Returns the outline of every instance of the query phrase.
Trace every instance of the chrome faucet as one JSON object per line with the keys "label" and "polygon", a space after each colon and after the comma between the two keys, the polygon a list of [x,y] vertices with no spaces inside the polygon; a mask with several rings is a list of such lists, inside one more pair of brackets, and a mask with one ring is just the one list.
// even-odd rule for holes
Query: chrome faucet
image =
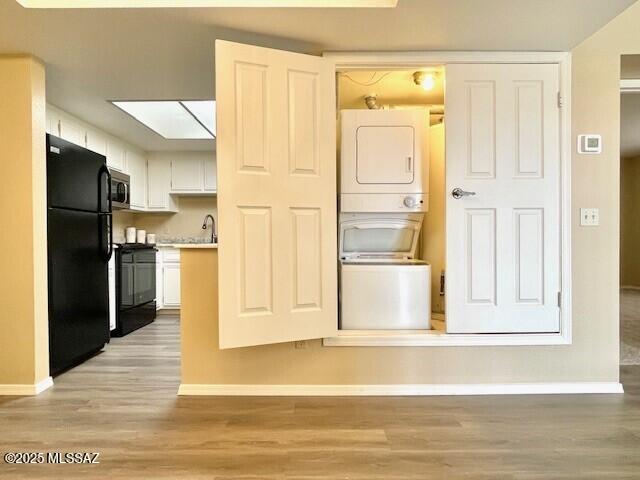
{"label": "chrome faucet", "polygon": [[215,221],[214,217],[210,214],[207,214],[204,219],[202,226],[202,229],[205,230],[207,229],[207,219],[211,219],[212,226],[211,233],[211,243],[217,243],[217,238],[216,234]]}

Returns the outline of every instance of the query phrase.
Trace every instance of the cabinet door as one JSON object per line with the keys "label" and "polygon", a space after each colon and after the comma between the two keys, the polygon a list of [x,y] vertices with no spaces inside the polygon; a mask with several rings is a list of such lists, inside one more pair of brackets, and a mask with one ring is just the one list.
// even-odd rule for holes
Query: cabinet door
{"label": "cabinet door", "polygon": [[180,264],[165,264],[163,267],[163,303],[164,307],[176,308],[180,306]]}
{"label": "cabinet door", "polygon": [[122,172],[126,171],[126,150],[120,143],[113,139],[108,139],[106,143],[106,150],[107,164],[109,167]]}
{"label": "cabinet door", "polygon": [[107,149],[107,141],[105,136],[101,133],[97,131],[92,129],[88,129],[86,133],[87,149],[91,150],[102,155],[106,155]]}
{"label": "cabinet door", "polygon": [[164,307],[163,303],[164,299],[163,278],[163,270],[161,250],[159,249],[156,253],[156,307],[158,310]]}
{"label": "cabinet door", "polygon": [[203,163],[201,158],[189,158],[187,157],[174,160],[171,163],[171,179],[172,191],[177,192],[195,192],[202,191],[204,187],[203,176]]}
{"label": "cabinet door", "polygon": [[46,132],[55,136],[60,136],[60,119],[59,112],[54,108],[47,104],[46,111]]}
{"label": "cabinet door", "polygon": [[147,163],[147,196],[148,202],[147,207],[151,210],[161,210],[172,211],[173,203],[170,195],[171,185],[171,160],[163,158],[150,158]]}
{"label": "cabinet door", "polygon": [[132,208],[142,209],[146,209],[147,189],[146,158],[132,151],[127,151],[127,162],[130,178],[130,186],[131,190],[130,197],[130,203]]}
{"label": "cabinet door", "polygon": [[62,115],[60,119],[60,137],[70,142],[83,147],[86,147],[86,131],[83,126],[67,115]]}
{"label": "cabinet door", "polygon": [[216,159],[213,157],[204,160],[204,191],[215,192],[217,188],[216,173]]}

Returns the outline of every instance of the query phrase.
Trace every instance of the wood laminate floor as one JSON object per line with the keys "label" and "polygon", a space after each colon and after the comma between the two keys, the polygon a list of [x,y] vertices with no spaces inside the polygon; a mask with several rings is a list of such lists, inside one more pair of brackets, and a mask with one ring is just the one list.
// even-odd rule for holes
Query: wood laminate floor
{"label": "wood laminate floor", "polygon": [[0,478],[79,478],[114,479],[160,478],[255,479],[493,479],[617,479],[640,478],[640,366],[621,368],[626,395],[585,395],[444,397],[278,398],[176,397],[179,380],[178,326],[176,318],[164,318],[122,339],[115,339],[103,353],[55,379],[55,387],[37,397],[0,397],[0,452],[100,452],[99,465],[7,465],[0,460]]}
{"label": "wood laminate floor", "polygon": [[620,350],[620,363],[623,365],[640,365],[640,290],[636,289],[622,289],[620,293],[620,337],[621,341]]}

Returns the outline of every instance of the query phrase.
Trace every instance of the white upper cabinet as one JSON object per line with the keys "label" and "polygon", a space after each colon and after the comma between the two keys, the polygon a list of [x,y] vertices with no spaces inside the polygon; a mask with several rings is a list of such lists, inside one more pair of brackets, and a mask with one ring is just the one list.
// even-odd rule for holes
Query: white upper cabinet
{"label": "white upper cabinet", "polygon": [[184,195],[191,195],[214,194],[216,191],[216,165],[215,154],[211,152],[175,152],[173,156],[171,164],[171,192],[175,194]]}
{"label": "white upper cabinet", "polygon": [[147,186],[148,192],[147,201],[147,209],[150,211],[177,211],[174,200],[170,193],[171,191],[171,156],[163,153],[150,154],[147,163]]}
{"label": "white upper cabinet", "polygon": [[61,138],[77,145],[84,147],[86,147],[86,129],[79,121],[68,115],[61,112],[59,120],[59,131]]}
{"label": "white upper cabinet", "polygon": [[107,140],[106,136],[102,133],[95,129],[88,129],[86,132],[86,139],[87,143],[86,148],[102,155],[106,156],[107,150]]}
{"label": "white upper cabinet", "polygon": [[204,159],[204,190],[210,192],[216,192],[217,188],[216,173],[216,161],[214,157]]}
{"label": "white upper cabinet", "polygon": [[48,104],[46,107],[46,132],[52,135],[60,137],[60,114],[58,110]]}
{"label": "white upper cabinet", "polygon": [[184,155],[182,158],[177,158],[172,161],[171,168],[171,177],[172,191],[177,192],[196,192],[204,190],[204,180],[203,182],[204,168],[203,161],[201,156]]}
{"label": "white upper cabinet", "polygon": [[147,163],[145,157],[131,150],[127,152],[127,162],[128,172],[130,176],[130,185],[131,191],[130,204],[132,209],[145,210],[147,206]]}
{"label": "white upper cabinet", "polygon": [[126,150],[124,146],[114,139],[108,138],[106,148],[107,165],[111,168],[122,172],[126,172]]}

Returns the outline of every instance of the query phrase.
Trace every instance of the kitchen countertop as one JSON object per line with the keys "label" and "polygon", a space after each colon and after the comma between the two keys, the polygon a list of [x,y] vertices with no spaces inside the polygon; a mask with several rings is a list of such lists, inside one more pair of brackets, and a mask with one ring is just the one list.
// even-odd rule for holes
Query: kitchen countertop
{"label": "kitchen countertop", "polygon": [[163,243],[158,243],[155,247],[166,247],[182,249],[217,249],[219,244],[207,243],[173,243],[169,244]]}

